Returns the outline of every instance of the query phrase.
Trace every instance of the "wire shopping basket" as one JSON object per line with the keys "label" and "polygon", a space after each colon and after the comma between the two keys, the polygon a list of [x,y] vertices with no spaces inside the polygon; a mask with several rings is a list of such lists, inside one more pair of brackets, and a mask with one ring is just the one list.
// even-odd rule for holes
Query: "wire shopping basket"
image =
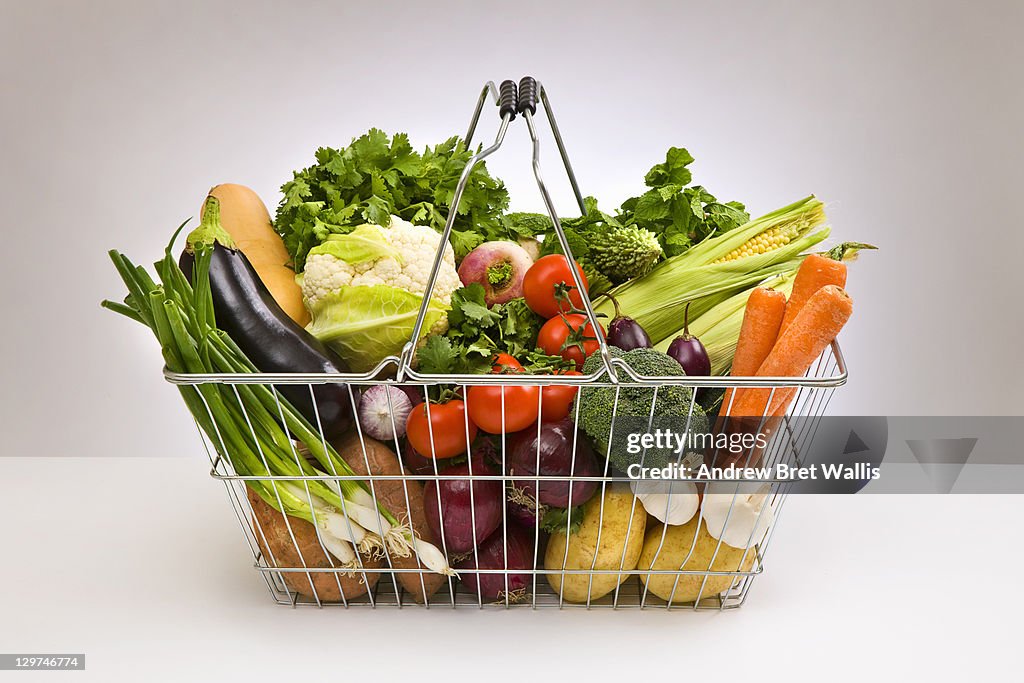
{"label": "wire shopping basket", "polygon": [[[600,371],[589,375],[460,374],[441,375],[418,372],[413,361],[459,202],[474,166],[498,150],[517,114],[525,120],[532,143],[532,171],[561,248],[570,260],[573,256],[541,171],[536,109],[542,107],[580,210],[587,212],[544,87],[528,76],[519,82],[486,83],[478,99],[465,140],[469,147],[488,100],[499,108],[500,124],[494,140],[470,158],[457,185],[413,331],[401,354],[383,359],[372,371],[359,374],[190,374],[165,371],[165,379],[187,391],[211,384],[268,388],[281,411],[281,388],[307,391],[320,426],[316,389],[326,384],[345,388],[356,420],[344,440],[352,475],[317,470],[317,475],[263,476],[239,473],[230,448],[196,422],[212,465],[211,476],[223,482],[258,569],[277,603],[293,605],[481,607],[486,606],[724,609],[741,606],[762,565],[791,483],[786,480],[759,482],[755,491],[733,483],[719,516],[724,529],[746,495],[757,495],[757,511],[748,536],[730,545],[706,532],[711,518],[702,514],[710,492],[685,494],[702,510],[685,524],[660,524],[641,500],[641,493],[661,494],[667,509],[682,498],[672,483],[651,486],[611,467],[607,454],[597,453],[597,469],[575,470],[586,443],[570,434],[572,467],[568,475],[543,472],[541,424],[527,428],[527,441],[535,451],[535,464],[524,472],[510,466],[514,450],[523,446],[504,433],[492,439],[486,464],[472,453],[464,467],[445,469],[435,458],[413,464],[400,438],[384,444],[368,437],[356,411],[362,390],[384,384],[422,397],[429,415],[431,392],[443,387],[465,397],[476,386],[501,386],[503,415],[506,387],[571,385],[580,391],[609,390],[612,429],[619,428],[620,395],[651,401],[651,417],[643,427],[652,428],[657,397],[678,387],[691,393],[759,387],[796,392],[794,398],[765,443],[749,449],[739,461],[772,467],[779,462],[798,466],[835,389],[848,377],[838,342],[833,342],[804,377],[731,377],[641,376],[613,353],[599,334]],[[338,490],[354,481],[366,483],[374,506],[384,504],[419,537],[436,545],[456,570],[450,575],[431,571],[413,554],[398,555],[385,544],[343,565],[315,524],[283,514],[256,495],[248,483],[261,482],[273,489],[286,484],[312,502],[311,483],[323,483]],[[713,464],[727,456],[716,449],[680,457],[677,465]],[[560,516],[543,504],[541,491],[567,491],[569,502]],[[570,269],[589,323],[598,329],[597,318],[578,271]],[[469,507],[446,506],[437,491],[442,487],[466,498]],[[468,539],[447,531],[446,515],[469,528]],[[484,509],[476,503],[497,489],[502,504]],[[301,445],[291,444],[297,462],[306,456]],[[390,392],[387,401],[391,422],[397,422]],[[695,485],[711,486],[711,479],[690,478]],[[685,417],[681,434],[691,431],[691,417]],[[642,469],[647,449],[643,449],[636,464]],[[762,425],[774,417],[761,415]],[[470,424],[463,424],[468,442]]]}

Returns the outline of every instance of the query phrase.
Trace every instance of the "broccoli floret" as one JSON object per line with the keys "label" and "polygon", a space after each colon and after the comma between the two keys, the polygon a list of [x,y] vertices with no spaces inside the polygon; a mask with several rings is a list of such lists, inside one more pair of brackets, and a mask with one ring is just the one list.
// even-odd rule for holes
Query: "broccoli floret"
{"label": "broccoli floret", "polygon": [[[636,453],[629,453],[629,435],[651,432],[657,429],[670,430],[678,435],[707,433],[709,426],[707,417],[700,405],[694,402],[692,388],[679,386],[662,386],[657,388],[646,386],[627,385],[618,387],[582,387],[578,398],[579,406],[578,424],[594,444],[597,453],[607,455],[612,466],[625,472],[630,464],[638,463],[646,467],[662,467],[680,460],[680,454],[673,448],[649,448]],[[612,356],[621,359],[638,374],[650,376],[684,376],[685,372],[673,358],[654,349],[640,348],[625,352],[610,346]],[[583,374],[590,374],[601,370],[600,354],[592,354],[583,365]],[[655,404],[652,418],[652,402]]]}

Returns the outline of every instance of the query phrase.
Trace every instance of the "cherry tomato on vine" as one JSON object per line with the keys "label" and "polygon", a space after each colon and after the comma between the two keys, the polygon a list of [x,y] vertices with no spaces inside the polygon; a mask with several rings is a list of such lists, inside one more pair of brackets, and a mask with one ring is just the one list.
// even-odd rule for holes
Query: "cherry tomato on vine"
{"label": "cherry tomato on vine", "polygon": [[[574,362],[578,371],[582,368],[584,360],[600,347],[593,326],[587,322],[587,317],[583,314],[564,314],[550,319],[542,326],[538,335],[537,345],[548,355],[560,356],[566,360]],[[603,337],[604,330],[600,330]]]}
{"label": "cherry tomato on vine", "polygon": [[[574,385],[549,385],[541,388],[541,416],[542,422],[549,422],[560,421],[569,415],[572,403],[578,392],[579,387]],[[573,370],[562,370],[557,374],[580,376],[580,372]]]}
{"label": "cherry tomato on vine", "polygon": [[[569,301],[577,310],[583,306],[582,296],[574,284],[568,261],[564,255],[552,254],[538,259],[527,271],[523,280],[524,297],[529,308],[542,317],[550,319],[554,317],[560,312],[570,311]],[[567,288],[568,300],[558,300],[556,294],[558,287]],[[589,286],[580,264],[575,264],[585,289]]]}
{"label": "cherry tomato on vine", "polygon": [[[467,451],[466,426],[466,406],[462,400],[453,399],[443,403],[434,403],[429,405],[429,414],[425,403],[418,404],[412,409],[407,420],[407,436],[409,443],[419,454],[436,459],[451,458]],[[477,426],[470,420],[468,426],[469,442],[477,436]]]}

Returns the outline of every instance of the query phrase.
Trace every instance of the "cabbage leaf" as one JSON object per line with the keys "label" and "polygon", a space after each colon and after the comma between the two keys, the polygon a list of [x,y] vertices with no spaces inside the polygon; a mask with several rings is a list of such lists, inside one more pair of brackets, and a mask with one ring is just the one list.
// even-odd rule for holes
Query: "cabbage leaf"
{"label": "cabbage leaf", "polygon": [[[366,372],[386,357],[399,354],[406,342],[410,340],[423,296],[397,287],[382,285],[368,286],[345,286],[317,300],[310,310],[312,321],[305,329],[336,351],[349,365],[353,372]],[[420,337],[425,336],[446,313],[448,309],[436,299],[431,298]]]}

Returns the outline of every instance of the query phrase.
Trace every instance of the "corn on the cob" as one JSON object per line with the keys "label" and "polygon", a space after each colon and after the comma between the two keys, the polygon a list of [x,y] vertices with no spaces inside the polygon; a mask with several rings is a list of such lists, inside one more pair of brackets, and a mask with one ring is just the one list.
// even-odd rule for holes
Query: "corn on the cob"
{"label": "corn on the cob", "polygon": [[[647,276],[629,281],[612,290],[624,313],[637,321],[656,344],[674,335],[682,325],[683,309],[691,301],[691,315],[699,316],[726,299],[771,277],[792,272],[802,261],[802,254],[829,235],[828,227],[814,231],[825,219],[823,204],[813,197],[808,197],[719,236],[702,242],[680,255],[661,262]],[[739,250],[743,254],[745,243],[774,230],[767,239],[786,242],[762,251],[754,251],[732,258],[733,251]],[[594,302],[596,312],[612,316],[614,308],[608,298],[600,298]]]}
{"label": "corn on the cob", "polygon": [[720,263],[732,261],[753,255],[762,254],[786,245],[799,236],[799,229],[791,225],[784,225],[771,228],[758,234],[726,255],[717,259],[712,263]]}

